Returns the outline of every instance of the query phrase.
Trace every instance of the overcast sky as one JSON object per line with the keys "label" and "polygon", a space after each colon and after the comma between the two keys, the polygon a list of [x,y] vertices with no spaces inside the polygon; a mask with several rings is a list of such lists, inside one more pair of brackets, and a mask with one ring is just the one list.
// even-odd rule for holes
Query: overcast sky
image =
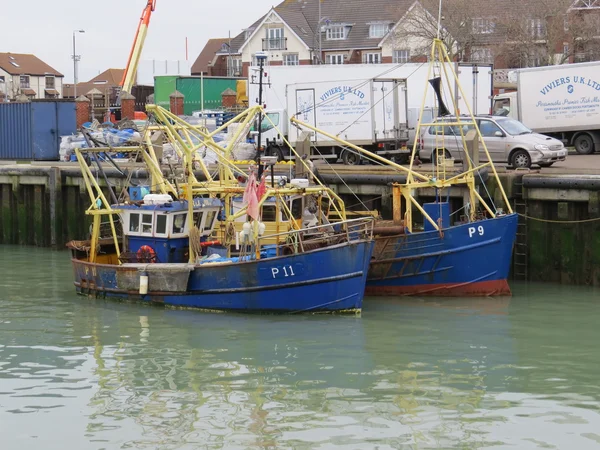
{"label": "overcast sky", "polygon": [[[32,53],[65,75],[65,82],[73,81],[72,44],[73,29],[85,29],[85,34],[76,35],[76,52],[82,56],[78,72],[79,81],[86,81],[108,68],[124,68],[146,0],[38,0],[20,1],[1,1],[0,52]],[[233,37],[269,10],[271,6],[279,4],[281,0],[157,0],[156,9],[152,16],[142,59],[172,60],[185,59],[185,38],[188,37],[188,53],[191,65],[209,38],[227,37],[230,30]]]}

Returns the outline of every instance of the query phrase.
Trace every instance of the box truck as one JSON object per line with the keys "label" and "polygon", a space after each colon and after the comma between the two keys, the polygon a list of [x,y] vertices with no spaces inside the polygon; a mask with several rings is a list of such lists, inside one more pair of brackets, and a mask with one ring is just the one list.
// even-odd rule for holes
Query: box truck
{"label": "box truck", "polygon": [[600,62],[592,62],[521,69],[515,70],[517,91],[495,95],[493,105],[493,114],[506,115],[520,121],[533,131],[551,136],[561,140],[568,146],[574,146],[579,154],[589,154],[600,149]]}
{"label": "box truck", "polygon": [[[290,157],[282,138],[285,138],[294,146],[299,138],[298,128],[289,126],[289,118],[294,116],[301,120],[359,146],[365,147],[381,155],[403,162],[407,160],[410,153],[428,79],[428,65],[420,63],[400,64],[317,65],[311,66],[270,66],[265,69],[266,75],[263,79],[263,103],[269,116],[277,121],[277,131],[264,121],[262,127],[265,153],[283,158]],[[455,85],[441,93],[447,106],[451,106],[453,97],[462,112],[467,113],[467,102],[475,114],[489,114],[491,104],[493,74],[492,65],[452,64],[452,68],[457,71],[464,96]],[[349,165],[358,162],[358,155],[350,150],[338,146],[335,142],[318,133],[312,136],[314,153],[317,157],[340,158]],[[250,106],[258,104],[258,69],[250,67],[248,85]],[[430,122],[437,110],[437,99],[429,88],[425,105],[424,120]]]}

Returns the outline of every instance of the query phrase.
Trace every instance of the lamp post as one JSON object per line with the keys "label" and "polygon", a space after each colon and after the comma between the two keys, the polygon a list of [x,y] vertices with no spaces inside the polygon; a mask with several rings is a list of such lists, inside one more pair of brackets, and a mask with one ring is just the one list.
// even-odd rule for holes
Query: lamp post
{"label": "lamp post", "polygon": [[77,96],[77,63],[80,59],[80,55],[76,55],[76,33],[85,33],[85,30],[81,29],[79,30],[74,30],[73,33],[73,52],[72,56],[73,60],[74,82],[74,97],[76,100]]}
{"label": "lamp post", "polygon": [[[259,97],[258,102],[261,109],[263,105],[262,99],[263,87],[264,65],[267,58],[267,52],[263,51],[258,51],[260,52],[256,52],[255,56],[258,61],[259,65]],[[262,123],[262,108],[258,114],[258,122],[257,129],[258,127],[257,144],[257,155],[258,175],[259,181],[261,177],[263,170],[260,160],[261,154],[261,145]]]}

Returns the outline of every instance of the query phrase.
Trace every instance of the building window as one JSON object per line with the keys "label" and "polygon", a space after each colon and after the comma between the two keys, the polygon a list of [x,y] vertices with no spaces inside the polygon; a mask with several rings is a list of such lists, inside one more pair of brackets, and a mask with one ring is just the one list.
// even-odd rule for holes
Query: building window
{"label": "building window", "polygon": [[474,34],[489,34],[494,32],[495,28],[495,24],[492,20],[488,19],[480,18],[473,18],[472,21],[472,30]]}
{"label": "building window", "polygon": [[490,48],[477,48],[475,47],[471,49],[471,62],[480,63],[493,63],[493,56]]}
{"label": "building window", "polygon": [[344,55],[342,54],[329,54],[327,55],[326,56],[326,64],[343,64],[344,62]]}
{"label": "building window", "polygon": [[299,55],[297,54],[286,54],[284,55],[283,56],[283,65],[289,65],[287,66],[294,65],[299,65]]}
{"label": "building window", "polygon": [[20,78],[20,87],[23,88],[30,88],[30,77],[26,75],[21,75]]}
{"label": "building window", "polygon": [[369,37],[372,38],[379,38],[383,37],[387,33],[389,29],[389,25],[385,23],[377,23],[375,24],[370,24],[369,31]]}
{"label": "building window", "polygon": [[228,59],[228,76],[232,76],[233,77],[237,76],[241,76],[242,72],[242,62],[241,58],[237,58],[231,57],[229,58]]}
{"label": "building window", "polygon": [[408,50],[394,50],[393,53],[393,60],[392,62],[396,64],[404,63],[408,63],[410,59],[410,51]]}
{"label": "building window", "polygon": [[267,38],[265,44],[267,45],[263,45],[263,50],[286,50],[285,40],[283,36],[283,28],[267,28]]}
{"label": "building window", "polygon": [[381,62],[381,53],[363,53],[363,63],[368,64],[380,64]]}
{"label": "building window", "polygon": [[55,77],[51,76],[46,76],[45,79],[45,88],[48,89],[54,89],[55,87]]}
{"label": "building window", "polygon": [[530,19],[528,22],[528,27],[530,35],[534,38],[541,39],[545,37],[545,27],[544,23],[542,19]]}
{"label": "building window", "polygon": [[327,28],[326,32],[326,36],[327,40],[341,40],[346,39],[346,27],[342,25],[338,25],[334,26],[331,26]]}

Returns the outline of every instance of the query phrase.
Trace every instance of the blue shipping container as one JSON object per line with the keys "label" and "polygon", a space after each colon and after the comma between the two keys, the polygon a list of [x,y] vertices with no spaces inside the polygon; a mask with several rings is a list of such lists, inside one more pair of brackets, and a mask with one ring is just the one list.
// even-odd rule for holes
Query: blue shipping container
{"label": "blue shipping container", "polygon": [[76,133],[76,110],[74,101],[56,100],[35,100],[27,103],[0,103],[0,159],[9,160],[46,160],[51,161],[59,159],[60,137],[66,135]]}

